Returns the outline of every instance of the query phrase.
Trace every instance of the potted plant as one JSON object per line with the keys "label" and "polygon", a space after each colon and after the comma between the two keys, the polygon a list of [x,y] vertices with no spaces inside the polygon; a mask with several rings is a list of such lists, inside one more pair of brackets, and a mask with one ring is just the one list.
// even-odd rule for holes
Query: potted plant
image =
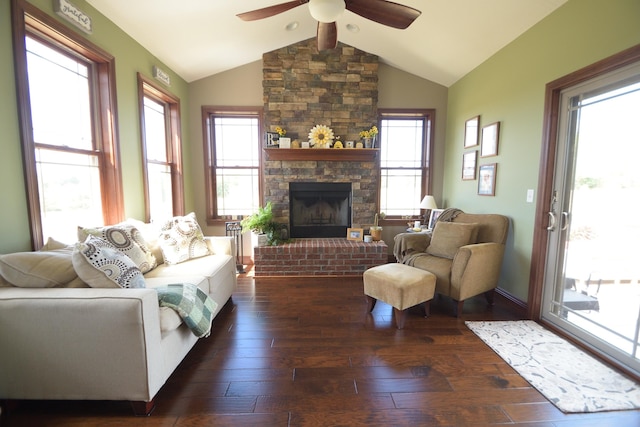
{"label": "potted plant", "polygon": [[374,225],[370,227],[370,232],[373,241],[377,241],[381,240],[382,227],[378,225],[379,218],[380,216],[383,220],[386,215],[383,213],[379,213],[381,214],[376,213],[374,219]]}
{"label": "potted plant", "polygon": [[378,128],[374,125],[368,130],[364,130],[359,133],[359,135],[363,140],[365,149],[366,148],[373,148],[375,139],[378,133]]}
{"label": "potted plant", "polygon": [[283,242],[284,240],[282,236],[283,225],[273,220],[272,203],[268,202],[264,207],[259,207],[257,212],[243,219],[241,223],[244,232],[251,231],[257,236],[257,242],[254,246],[276,245]]}

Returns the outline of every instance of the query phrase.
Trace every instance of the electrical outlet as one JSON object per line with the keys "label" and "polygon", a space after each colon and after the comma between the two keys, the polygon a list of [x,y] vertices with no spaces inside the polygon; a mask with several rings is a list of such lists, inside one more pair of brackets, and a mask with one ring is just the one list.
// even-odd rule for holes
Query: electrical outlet
{"label": "electrical outlet", "polygon": [[527,203],[533,203],[534,197],[534,191],[533,189],[529,189],[527,190],[526,199]]}

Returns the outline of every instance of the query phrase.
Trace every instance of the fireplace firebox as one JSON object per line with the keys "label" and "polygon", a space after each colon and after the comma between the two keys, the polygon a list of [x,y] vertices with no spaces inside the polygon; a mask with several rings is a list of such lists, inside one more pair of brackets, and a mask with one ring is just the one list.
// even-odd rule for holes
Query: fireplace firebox
{"label": "fireplace firebox", "polygon": [[300,182],[293,182],[289,184],[290,216],[290,237],[345,237],[347,228],[351,227],[352,191],[351,183]]}

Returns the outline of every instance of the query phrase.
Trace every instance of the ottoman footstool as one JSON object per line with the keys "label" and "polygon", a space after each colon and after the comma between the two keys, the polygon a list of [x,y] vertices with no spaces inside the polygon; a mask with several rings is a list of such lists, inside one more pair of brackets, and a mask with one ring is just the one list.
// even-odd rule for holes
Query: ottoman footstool
{"label": "ottoman footstool", "polygon": [[424,270],[398,263],[389,263],[370,268],[363,273],[364,290],[368,303],[368,311],[372,312],[378,299],[394,307],[393,313],[396,327],[401,330],[404,326],[407,309],[425,302],[425,315],[429,316],[430,306],[430,300],[434,298],[436,278],[434,274]]}

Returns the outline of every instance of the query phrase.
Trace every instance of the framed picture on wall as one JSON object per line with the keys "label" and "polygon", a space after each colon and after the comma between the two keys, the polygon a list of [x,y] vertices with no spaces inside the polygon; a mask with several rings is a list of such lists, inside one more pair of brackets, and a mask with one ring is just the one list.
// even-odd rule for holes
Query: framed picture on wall
{"label": "framed picture on wall", "polygon": [[497,167],[497,163],[482,165],[479,167],[478,190],[478,195],[495,196],[496,171]]}
{"label": "framed picture on wall", "polygon": [[462,175],[462,180],[475,180],[476,178],[477,149],[463,154]]}
{"label": "framed picture on wall", "polygon": [[464,148],[472,147],[478,145],[479,137],[479,132],[480,116],[476,116],[465,121],[464,144]]}
{"label": "framed picture on wall", "polygon": [[481,157],[487,157],[494,156],[498,155],[499,131],[500,131],[500,122],[496,122],[482,128],[482,134]]}

